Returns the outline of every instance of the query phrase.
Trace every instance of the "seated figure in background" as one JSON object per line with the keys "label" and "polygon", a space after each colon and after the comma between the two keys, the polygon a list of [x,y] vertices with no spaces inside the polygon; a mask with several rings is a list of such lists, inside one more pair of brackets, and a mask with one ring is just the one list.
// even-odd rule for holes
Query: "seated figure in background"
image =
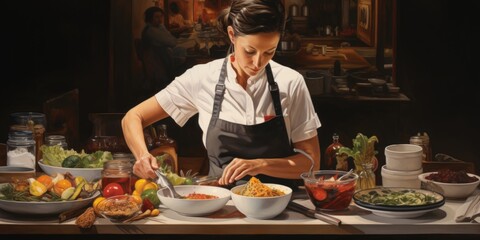
{"label": "seated figure in background", "polygon": [[163,65],[162,67],[166,69],[168,76],[162,76],[165,74],[156,74],[155,78],[168,78],[166,82],[165,79],[161,79],[160,87],[163,88],[173,79],[176,70],[185,63],[186,57],[186,49],[181,47],[177,46],[177,39],[168,31],[163,23],[164,21],[164,11],[160,8],[155,6],[147,8],[144,14],[145,16],[145,26],[142,32],[142,43],[145,52],[153,54],[152,58],[158,58]]}

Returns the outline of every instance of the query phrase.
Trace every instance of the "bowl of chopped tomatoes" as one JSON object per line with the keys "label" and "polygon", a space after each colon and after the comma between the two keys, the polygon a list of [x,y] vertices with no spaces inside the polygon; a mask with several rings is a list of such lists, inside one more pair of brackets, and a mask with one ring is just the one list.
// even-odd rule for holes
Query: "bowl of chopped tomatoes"
{"label": "bowl of chopped tomatoes", "polygon": [[436,172],[429,172],[421,174],[418,177],[422,183],[422,188],[433,191],[437,192],[443,195],[447,198],[466,198],[471,195],[480,184],[480,177],[474,174],[468,173],[462,170],[458,171],[447,169],[441,169]]}
{"label": "bowl of chopped tomatoes", "polygon": [[173,198],[165,188],[160,188],[157,193],[162,205],[182,215],[189,216],[206,216],[222,209],[230,199],[230,190],[222,187],[203,185],[178,185],[174,187],[176,192],[183,196],[180,198]]}

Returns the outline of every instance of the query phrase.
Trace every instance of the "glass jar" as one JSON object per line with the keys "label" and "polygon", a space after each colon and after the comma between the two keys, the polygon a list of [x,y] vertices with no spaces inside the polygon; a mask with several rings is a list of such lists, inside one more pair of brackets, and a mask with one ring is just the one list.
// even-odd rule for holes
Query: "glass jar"
{"label": "glass jar", "polygon": [[154,146],[156,147],[167,146],[172,147],[176,150],[177,150],[177,146],[176,141],[168,136],[167,131],[167,125],[163,124],[161,124],[161,125],[157,127],[158,136],[154,141]]}
{"label": "glass jar", "polygon": [[129,159],[114,159],[106,162],[104,165],[102,172],[102,192],[105,188],[109,188],[109,184],[119,184],[122,188],[124,193],[128,194],[132,194],[132,177],[133,165]]}
{"label": "glass jar", "polygon": [[7,141],[7,165],[9,166],[28,167],[26,168],[36,169],[36,143],[33,137],[32,131],[14,131],[9,133],[9,137]]}
{"label": "glass jar", "polygon": [[376,179],[375,174],[373,171],[373,164],[371,163],[363,163],[362,165],[361,163],[361,168],[357,168],[357,172],[359,176],[358,180],[357,181],[356,189],[359,190],[367,189],[376,187]]}
{"label": "glass jar", "polygon": [[[46,131],[46,117],[44,113],[34,112],[17,112],[10,115],[11,120],[10,127],[10,132],[23,131],[31,131],[33,134],[33,138],[35,142],[36,147],[35,148],[35,156],[37,160],[41,159],[42,155],[40,148],[44,143],[44,135]],[[38,166],[37,165],[37,170],[40,170]]]}
{"label": "glass jar", "polygon": [[337,153],[339,148],[343,146],[339,141],[339,135],[335,133],[334,133],[332,137],[332,142],[327,148],[325,151],[325,155],[326,167],[325,169],[336,170],[334,169],[341,170],[347,170],[348,172],[348,169],[338,169],[336,168],[337,160]]}
{"label": "glass jar", "polygon": [[61,135],[50,135],[46,137],[46,145],[51,146],[60,145],[64,150],[68,149],[68,145],[65,136]]}

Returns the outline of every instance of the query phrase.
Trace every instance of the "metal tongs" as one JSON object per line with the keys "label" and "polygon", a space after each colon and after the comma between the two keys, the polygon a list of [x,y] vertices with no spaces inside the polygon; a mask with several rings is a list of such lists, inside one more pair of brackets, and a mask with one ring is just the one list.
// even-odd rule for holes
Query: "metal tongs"
{"label": "metal tongs", "polygon": [[162,189],[165,196],[175,198],[185,198],[179,194],[175,191],[174,187],[170,181],[168,179],[164,173],[159,170],[156,170],[155,172],[158,177],[157,184],[163,186],[167,187]]}

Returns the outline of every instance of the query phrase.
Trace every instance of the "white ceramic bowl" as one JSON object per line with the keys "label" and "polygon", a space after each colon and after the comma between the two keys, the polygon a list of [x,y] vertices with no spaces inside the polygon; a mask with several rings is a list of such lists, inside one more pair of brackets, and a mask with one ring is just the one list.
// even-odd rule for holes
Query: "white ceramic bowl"
{"label": "white ceramic bowl", "polygon": [[217,196],[219,198],[213,199],[204,199],[200,200],[194,199],[184,199],[172,198],[165,195],[165,188],[160,189],[156,192],[162,204],[172,210],[180,214],[188,216],[204,216],[215,212],[223,208],[230,199],[230,190],[221,187],[201,185],[179,185],[174,187],[176,192],[183,196],[193,193],[201,194],[205,194]]}
{"label": "white ceramic bowl", "polygon": [[437,192],[443,195],[447,198],[466,198],[473,193],[480,183],[480,177],[474,174],[467,173],[468,176],[477,178],[477,181],[469,183],[446,183],[434,181],[426,179],[426,177],[437,172],[429,172],[418,175],[418,177],[422,184],[422,188]]}
{"label": "white ceramic bowl", "polygon": [[0,183],[3,183],[12,182],[12,179],[25,180],[32,177],[35,177],[35,169],[23,167],[11,166],[0,166]]}
{"label": "white ceramic bowl", "polygon": [[235,187],[231,189],[232,200],[236,208],[248,218],[259,219],[269,219],[273,218],[283,212],[287,206],[291,198],[292,194],[292,189],[286,186],[278,184],[266,183],[262,183],[270,188],[277,189],[283,191],[286,195],[271,197],[250,197],[237,194],[246,185],[240,185]]}
{"label": "white ceramic bowl", "polygon": [[382,181],[382,187],[397,187],[412,188],[417,189],[421,187],[421,182],[418,177],[423,171],[423,168],[418,170],[408,171],[397,171],[388,169],[384,164],[381,169]]}
{"label": "white ceramic bowl", "polygon": [[422,157],[423,151],[422,147],[417,145],[411,144],[395,144],[385,147],[386,166],[390,170],[403,171],[408,171],[419,170],[422,166]]}
{"label": "white ceramic bowl", "polygon": [[64,174],[68,172],[74,176],[80,176],[84,177],[87,181],[91,182],[101,178],[102,174],[101,173],[103,169],[104,168],[70,168],[51,166],[46,164],[45,165],[41,159],[38,163],[41,169],[47,174],[51,176],[55,176],[57,172],[58,173]]}

